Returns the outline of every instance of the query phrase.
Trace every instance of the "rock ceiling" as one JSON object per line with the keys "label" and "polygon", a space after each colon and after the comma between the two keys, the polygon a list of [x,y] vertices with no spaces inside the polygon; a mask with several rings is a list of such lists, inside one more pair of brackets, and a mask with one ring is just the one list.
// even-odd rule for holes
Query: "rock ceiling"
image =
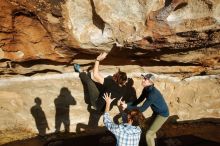
{"label": "rock ceiling", "polygon": [[[173,7],[171,1],[155,0],[150,1],[146,0],[113,0],[109,1],[103,0],[1,0],[0,5],[1,12],[0,17],[0,74],[9,76],[18,75],[30,75],[41,72],[64,72],[56,67],[59,66],[69,66],[78,60],[82,60],[82,62],[89,65],[98,53],[105,51],[109,52],[108,58],[102,63],[105,65],[122,65],[154,66],[158,67],[155,72],[167,73],[160,67],[165,66],[173,69],[168,73],[190,73],[190,75],[204,75],[209,74],[214,75],[220,73],[220,0],[187,0]],[[177,72],[176,66],[179,68]]]}

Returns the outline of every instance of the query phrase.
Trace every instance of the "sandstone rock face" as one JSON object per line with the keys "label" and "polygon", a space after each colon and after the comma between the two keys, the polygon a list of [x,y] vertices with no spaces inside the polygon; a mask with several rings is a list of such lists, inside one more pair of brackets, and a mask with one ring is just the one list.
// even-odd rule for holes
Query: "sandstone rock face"
{"label": "sandstone rock face", "polygon": [[[103,126],[102,117],[99,117],[95,112],[88,108],[88,105],[85,99],[86,94],[77,73],[70,72],[63,74],[37,75],[30,77],[19,77],[7,79],[1,79],[0,86],[1,111],[0,118],[0,129],[4,132],[0,135],[2,143],[27,137],[32,136],[37,133],[37,126],[35,122],[36,119],[31,115],[31,109],[36,105],[35,101],[36,97],[41,98],[41,108],[44,113],[50,129],[46,133],[53,133],[55,130],[55,123],[56,101],[61,92],[63,87],[66,87],[71,93],[67,96],[74,99],[75,104],[69,105],[70,129],[71,132],[80,132],[90,130],[98,131]],[[204,76],[193,77],[182,80],[178,78],[165,75],[159,75],[155,74],[156,77],[155,86],[162,92],[169,107],[171,117],[172,116],[177,116],[178,121],[198,120],[204,118],[220,118],[219,94],[220,95],[219,76],[202,77]],[[129,73],[128,76],[134,80],[134,88],[138,97],[142,91],[140,73]],[[104,76],[111,74],[118,69],[114,67],[109,67],[102,70]],[[152,113],[152,112],[149,108],[144,114],[148,118]],[[119,112],[116,107],[111,111],[111,115],[115,115]],[[137,68],[136,72],[143,72],[144,68]],[[16,135],[10,133],[16,129]],[[61,129],[62,131],[64,129],[62,124]],[[128,70],[129,72],[129,68],[124,68]],[[41,121],[44,119],[37,119]],[[65,103],[65,100],[61,101]],[[28,133],[25,136],[24,133]]]}
{"label": "sandstone rock face", "polygon": [[[120,65],[133,64],[145,66],[148,65],[161,66],[194,66],[198,67],[199,73],[204,72],[207,74],[215,74],[219,73],[219,24],[220,20],[219,16],[220,12],[219,10],[220,4],[218,0],[214,0],[210,1],[206,0],[201,1],[199,0],[194,1],[190,0],[184,1],[184,3],[174,4],[170,1],[158,0],[149,1],[143,0],[128,1],[120,0],[107,1],[89,0],[78,0],[74,1],[70,0],[43,0],[39,1],[31,0],[1,0],[0,7],[2,9],[0,30],[0,42],[1,70],[2,74],[22,74],[21,70],[16,70],[17,67],[26,65],[31,66],[35,64],[43,64],[39,62],[47,61],[47,64],[72,63],[77,59],[94,59],[98,52],[104,51],[111,52],[109,56],[120,60]],[[9,67],[14,69],[8,72]],[[123,51],[123,59],[121,56],[121,51]]]}
{"label": "sandstone rock face", "polygon": [[[141,90],[139,74],[146,72],[153,72],[158,78],[156,84],[165,96],[172,115],[177,115],[181,121],[212,117],[219,118],[220,104],[219,100],[220,94],[219,84],[220,64],[220,0],[186,0],[182,3],[176,4],[169,0],[110,0],[0,0],[0,7],[0,76],[0,131],[12,131],[17,128],[24,130],[28,133],[37,133],[34,119],[30,113],[30,108],[35,105],[34,100],[38,96],[42,101],[42,109],[46,116],[50,128],[49,132],[54,132],[55,112],[54,101],[59,94],[62,87],[67,87],[76,101],[75,105],[70,106],[71,131],[76,131],[78,125],[88,125],[89,118],[91,111],[87,109],[87,105],[84,100],[84,90],[77,74],[73,72],[72,64],[80,63],[85,70],[90,68],[99,53],[105,51],[109,53],[107,57],[101,64],[102,71],[107,75],[111,74],[119,68],[129,74],[134,80],[134,86],[139,96]],[[0,132],[0,137],[5,138],[7,134]],[[12,138],[2,140],[9,141],[17,139]],[[148,109],[146,116],[151,114]],[[111,111],[116,114],[118,110]],[[99,121],[99,127],[103,122]]]}

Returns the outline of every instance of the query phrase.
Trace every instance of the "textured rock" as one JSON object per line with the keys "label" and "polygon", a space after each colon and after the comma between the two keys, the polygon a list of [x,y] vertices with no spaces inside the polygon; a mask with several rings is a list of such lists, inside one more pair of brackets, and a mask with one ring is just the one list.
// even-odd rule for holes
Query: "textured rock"
{"label": "textured rock", "polygon": [[[55,112],[54,101],[63,86],[68,87],[78,104],[70,106],[71,122],[71,131],[75,131],[77,124],[86,125],[88,121],[89,113],[87,106],[84,100],[83,88],[76,74],[72,74],[72,67],[73,63],[80,63],[84,69],[89,69],[93,63],[95,58],[99,53],[104,51],[109,52],[108,56],[102,63],[101,69],[108,75],[119,68],[125,71],[134,78],[135,88],[139,94],[141,89],[139,82],[139,78],[135,75],[145,72],[151,72],[156,74],[159,78],[157,85],[164,94],[168,102],[172,115],[178,115],[180,120],[191,120],[208,117],[212,117],[219,118],[219,95],[220,53],[219,49],[220,45],[220,0],[187,0],[179,5],[174,5],[170,3],[172,1],[156,0],[149,1],[145,0],[110,0],[112,1],[103,0],[0,0],[0,7],[1,11],[0,16],[0,89],[1,87],[0,96],[0,130],[7,131],[13,131],[11,127],[21,128],[29,133],[36,132],[34,120],[30,113],[30,109],[34,104],[34,98],[39,96],[42,100],[42,108],[45,113],[51,128],[50,132],[54,132],[54,116]],[[167,12],[160,15],[163,9]],[[0,131],[1,137],[6,137]],[[151,114],[149,110],[145,115]]]}
{"label": "textured rock", "polygon": [[[103,127],[102,118],[99,119],[87,106],[85,98],[85,94],[80,80],[77,73],[70,73],[72,72],[64,74],[38,75],[31,77],[19,77],[8,79],[0,79],[0,96],[1,102],[0,107],[0,128],[3,133],[1,135],[2,143],[30,136],[36,134],[37,130],[34,118],[31,114],[30,109],[35,105],[34,100],[37,96],[41,99],[42,103],[41,107],[45,114],[50,128],[47,132],[48,133],[54,132],[55,120],[55,100],[60,93],[62,87],[68,88],[76,103],[75,105],[70,105],[70,109],[69,113],[71,122],[70,129],[71,132],[89,130],[93,129],[95,131],[100,129],[97,126]],[[171,116],[177,116],[179,121],[197,120],[203,118],[220,118],[219,107],[220,109],[219,101],[220,89],[219,76],[202,77],[204,76],[193,77],[182,80],[179,78],[173,77],[166,75],[155,75],[157,79],[155,83],[156,87],[160,89],[166,100],[170,110]],[[140,85],[140,73],[133,72],[128,75],[133,78],[137,96],[140,95],[142,88]],[[9,133],[13,130],[12,126],[25,132],[30,133],[26,135],[16,136],[10,139],[4,138]],[[110,67],[109,68],[102,70],[104,76],[117,70],[115,67]],[[149,109],[144,113],[146,117],[151,115],[152,111]],[[112,115],[116,115],[118,111],[116,107],[111,111]],[[136,68],[136,72],[142,72],[145,68]],[[123,68],[128,72],[130,68]],[[62,126],[60,130],[64,130]]]}
{"label": "textured rock", "polygon": [[[149,65],[142,62],[147,62],[155,66],[188,66],[188,65],[200,67],[209,74],[215,74],[219,73],[219,24],[220,20],[219,16],[220,12],[219,10],[220,4],[218,0],[211,0],[195,1],[189,0],[182,4],[173,6],[169,1],[157,0],[151,1],[141,0],[129,1],[115,0],[111,1],[85,0],[76,1],[66,0],[43,0],[39,1],[31,0],[1,0],[0,7],[2,9],[0,29],[0,44],[1,70],[2,74],[23,74],[16,69],[8,71],[7,67],[15,68],[22,63],[22,66],[29,64],[28,66],[38,64],[45,61],[49,64],[55,65],[61,62],[66,63],[71,63],[78,59],[89,60],[94,59],[98,52],[104,51],[111,52],[109,57],[120,59],[121,65],[127,65],[125,59],[132,60],[137,65]],[[121,60],[121,50],[124,50],[123,58]],[[165,10],[167,13],[160,14],[161,10]],[[173,56],[167,60],[167,56]],[[13,65],[7,65],[9,61]],[[109,62],[108,64],[115,65]],[[201,54],[200,56],[194,54]]]}

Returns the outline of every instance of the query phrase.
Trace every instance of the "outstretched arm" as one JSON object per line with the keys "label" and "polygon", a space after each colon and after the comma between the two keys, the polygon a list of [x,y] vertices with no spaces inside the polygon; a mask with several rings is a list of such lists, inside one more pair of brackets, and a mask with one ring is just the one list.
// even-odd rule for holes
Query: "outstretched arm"
{"label": "outstretched arm", "polygon": [[122,96],[117,102],[117,105],[122,118],[123,123],[127,123],[127,113],[124,112],[123,107],[122,105],[125,104],[125,101],[122,101],[122,97],[123,98]]}
{"label": "outstretched arm", "polygon": [[140,97],[131,104],[133,106],[135,106],[142,102],[146,97],[146,95],[145,91],[146,93],[145,89],[143,89],[141,94]]}
{"label": "outstretched arm", "polygon": [[112,122],[112,121],[109,114],[110,105],[111,103],[115,98],[111,99],[111,92],[110,94],[106,93],[105,92],[103,99],[104,97],[105,102],[106,100],[106,105],[105,112],[103,116],[103,120],[104,124],[108,130],[109,130],[116,135],[118,135],[119,131],[120,133],[119,125],[116,124]]}
{"label": "outstretched arm", "polygon": [[113,100],[114,102],[115,98],[111,99],[111,93],[107,94],[109,93],[104,93],[104,96],[103,97],[106,102],[106,105],[105,112],[109,112],[110,108],[110,104],[112,103]]}
{"label": "outstretched arm", "polygon": [[99,65],[100,61],[104,60],[106,58],[107,54],[108,53],[103,52],[105,53],[101,53],[96,59],[95,64],[93,70],[93,76],[96,81],[101,84],[105,83],[104,82],[104,77],[101,76],[99,72]]}

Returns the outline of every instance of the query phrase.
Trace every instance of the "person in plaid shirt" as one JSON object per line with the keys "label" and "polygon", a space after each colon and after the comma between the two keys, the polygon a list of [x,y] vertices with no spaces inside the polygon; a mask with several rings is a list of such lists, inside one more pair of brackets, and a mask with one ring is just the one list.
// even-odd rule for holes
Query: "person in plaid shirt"
{"label": "person in plaid shirt", "polygon": [[[103,116],[103,120],[104,124],[107,128],[110,131],[115,135],[117,142],[116,141],[116,146],[138,146],[139,144],[141,133],[141,128],[138,126],[140,125],[144,122],[144,118],[145,119],[143,115],[140,111],[136,109],[129,111],[128,111],[126,120],[127,122],[128,123],[117,124],[113,123],[110,117],[109,112],[111,102],[116,98],[111,99],[111,94],[105,93],[103,98],[104,98],[106,102],[106,106],[105,111]],[[120,103],[120,102],[121,101],[117,102]],[[120,110],[120,107],[119,108]],[[124,117],[123,118],[124,120]]]}

